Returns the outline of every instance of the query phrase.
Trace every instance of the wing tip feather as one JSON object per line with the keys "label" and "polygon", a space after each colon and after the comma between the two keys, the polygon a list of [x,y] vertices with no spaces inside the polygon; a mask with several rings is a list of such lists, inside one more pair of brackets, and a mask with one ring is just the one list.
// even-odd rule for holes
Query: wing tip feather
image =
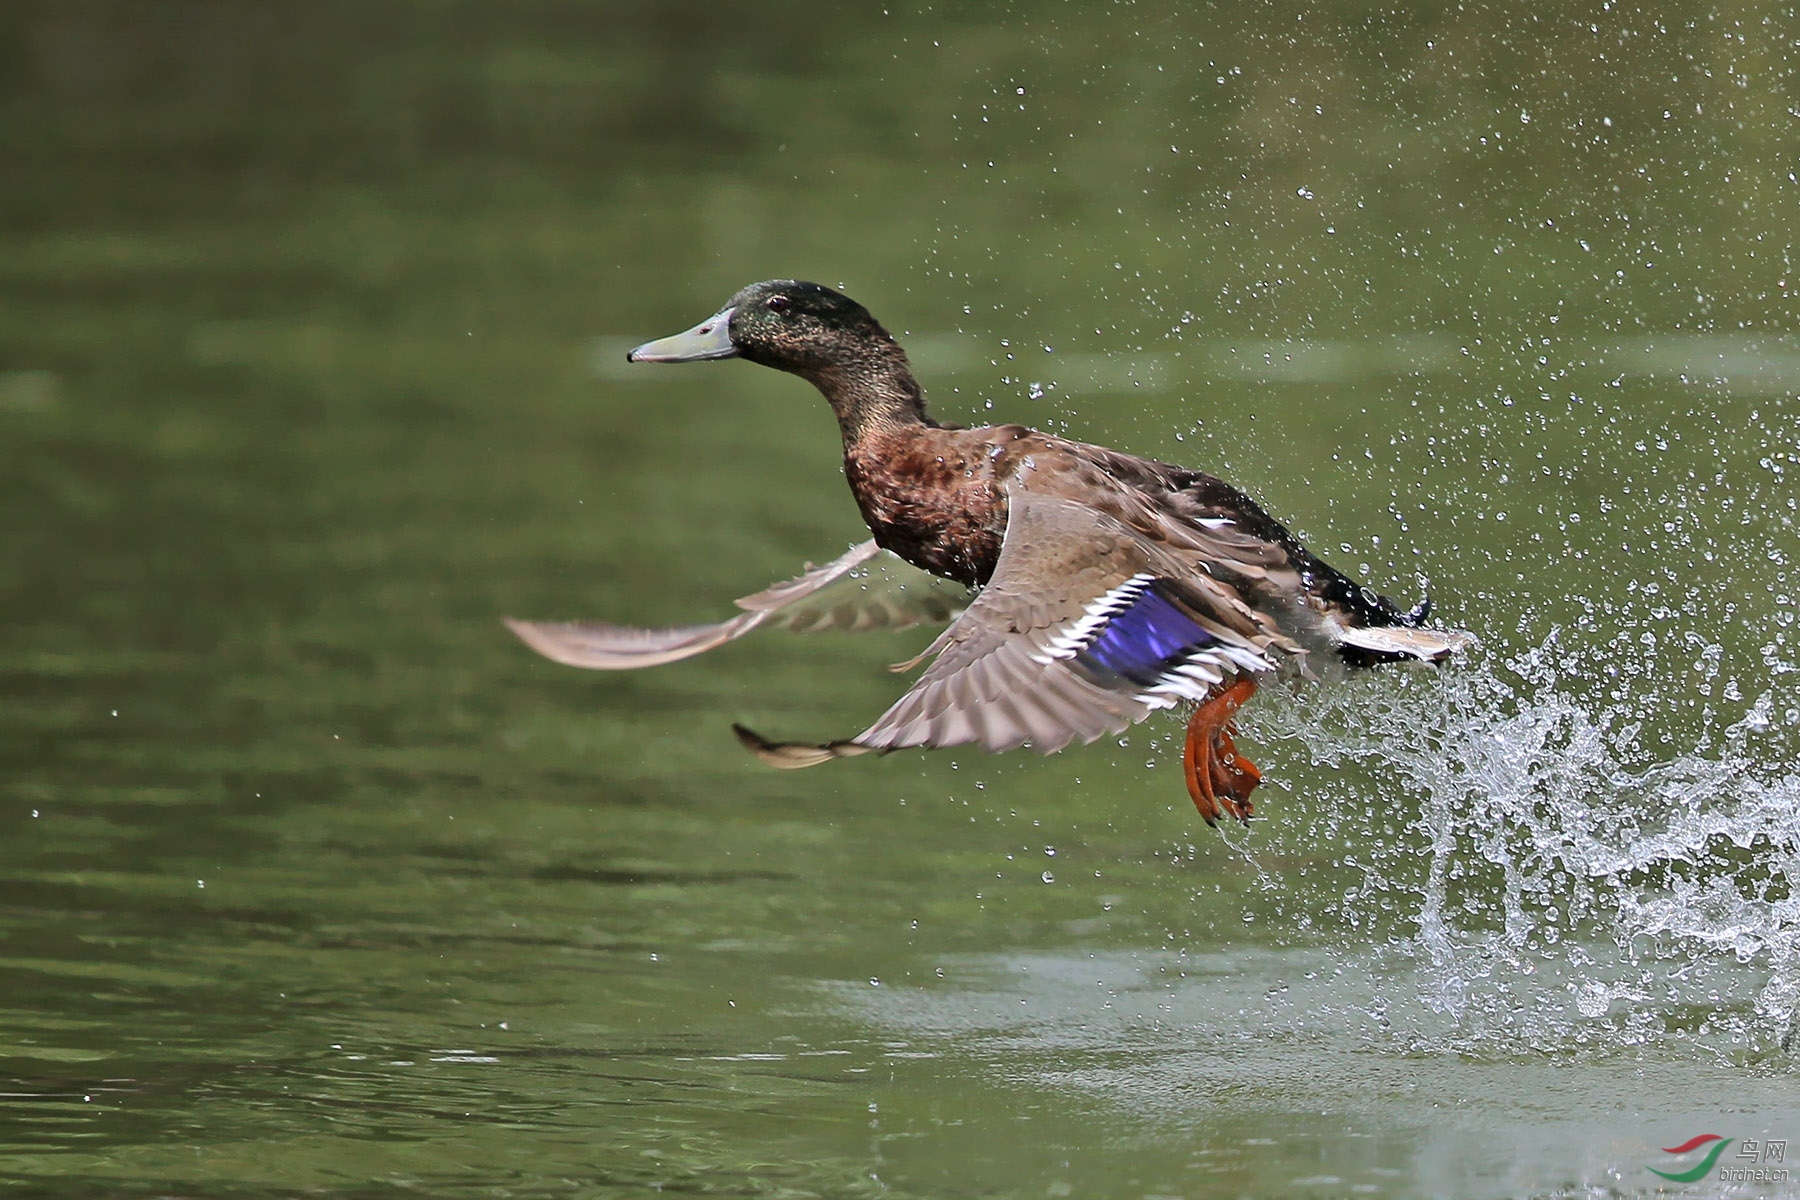
{"label": "wing tip feather", "polygon": [[799,769],[838,759],[876,752],[880,748],[863,745],[851,740],[819,744],[773,742],[740,723],[733,723],[732,730],[743,747],[766,764],[781,769]]}

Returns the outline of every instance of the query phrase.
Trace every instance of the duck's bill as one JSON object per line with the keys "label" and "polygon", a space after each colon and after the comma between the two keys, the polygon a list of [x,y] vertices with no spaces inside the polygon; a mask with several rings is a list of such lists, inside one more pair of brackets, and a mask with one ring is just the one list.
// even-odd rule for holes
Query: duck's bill
{"label": "duck's bill", "polygon": [[640,345],[628,353],[628,362],[687,362],[720,359],[738,356],[739,352],[730,337],[730,321],[735,309],[727,308],[688,331]]}

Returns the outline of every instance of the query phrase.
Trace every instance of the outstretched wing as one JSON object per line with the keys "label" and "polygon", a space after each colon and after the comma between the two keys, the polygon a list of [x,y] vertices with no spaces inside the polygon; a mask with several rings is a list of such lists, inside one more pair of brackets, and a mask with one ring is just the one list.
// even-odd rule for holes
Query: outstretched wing
{"label": "outstretched wing", "polygon": [[1206,697],[1230,677],[1273,670],[1281,658],[1301,652],[1230,586],[1211,577],[1178,548],[1151,539],[1097,508],[1061,495],[1032,493],[1021,479],[1008,489],[1010,516],[992,581],[932,647],[937,657],[906,695],[856,738],[822,745],[772,743],[739,726],[740,741],[774,766],[797,767],[873,751],[976,743],[993,752],[1029,745],[1043,753],[1117,732],[1158,709]]}
{"label": "outstretched wing", "polygon": [[861,543],[833,561],[734,602],[744,612],[721,623],[650,629],[587,622],[559,623],[506,620],[508,627],[533,650],[561,664],[592,669],[621,670],[661,665],[703,653],[764,625],[804,632],[836,630],[854,632],[947,622],[967,604],[967,593],[882,552],[873,540]]}

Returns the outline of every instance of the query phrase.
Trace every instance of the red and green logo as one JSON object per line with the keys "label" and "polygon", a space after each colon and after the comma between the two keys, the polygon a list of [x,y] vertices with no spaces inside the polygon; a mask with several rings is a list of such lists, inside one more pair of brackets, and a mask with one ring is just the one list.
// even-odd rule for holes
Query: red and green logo
{"label": "red and green logo", "polygon": [[1698,1162],[1684,1170],[1676,1171],[1666,1171],[1653,1167],[1646,1168],[1654,1173],[1671,1181],[1684,1183],[1697,1181],[1707,1175],[1713,1168],[1720,1155],[1732,1139],[1711,1133],[1697,1135],[1675,1147],[1661,1147],[1664,1153],[1677,1156],[1689,1154],[1700,1147],[1711,1143],[1710,1147]]}

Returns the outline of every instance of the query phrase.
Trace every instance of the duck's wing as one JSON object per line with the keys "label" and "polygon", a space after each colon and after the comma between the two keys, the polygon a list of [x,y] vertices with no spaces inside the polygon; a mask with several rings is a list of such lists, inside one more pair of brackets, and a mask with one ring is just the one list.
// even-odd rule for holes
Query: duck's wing
{"label": "duck's wing", "polygon": [[764,625],[802,632],[895,629],[948,621],[968,603],[966,590],[944,582],[884,552],[872,540],[861,543],[833,561],[734,602],[743,612],[719,623],[652,629],[587,622],[540,622],[506,619],[507,626],[534,651],[561,664],[590,669],[619,670],[661,665],[703,653]]}
{"label": "duck's wing", "polygon": [[[1313,649],[1332,648],[1356,666],[1401,659],[1437,663],[1476,642],[1474,636],[1462,631],[1426,627],[1429,601],[1408,612],[1324,562],[1246,494],[1214,476],[1127,456],[1103,447],[1078,444],[1060,463],[1065,472],[1097,468],[1106,479],[1125,479],[1130,486],[1108,488],[1090,474],[1073,485],[1104,502],[1122,520],[1179,555],[1204,564],[1205,573],[1245,599],[1290,636]],[[1302,673],[1311,674],[1307,658],[1296,663]]]}
{"label": "duck's wing", "polygon": [[1018,480],[1008,489],[1009,518],[994,576],[966,611],[933,645],[937,657],[909,691],[868,729],[851,739],[820,745],[772,742],[738,726],[739,739],[768,763],[793,768],[874,751],[973,744],[998,752],[1029,744],[1043,754],[1120,731],[1155,710],[1208,696],[1230,677],[1273,670],[1281,658],[1301,652],[1227,586],[1206,575],[1195,562],[1090,504],[1058,494],[1034,492]]}

